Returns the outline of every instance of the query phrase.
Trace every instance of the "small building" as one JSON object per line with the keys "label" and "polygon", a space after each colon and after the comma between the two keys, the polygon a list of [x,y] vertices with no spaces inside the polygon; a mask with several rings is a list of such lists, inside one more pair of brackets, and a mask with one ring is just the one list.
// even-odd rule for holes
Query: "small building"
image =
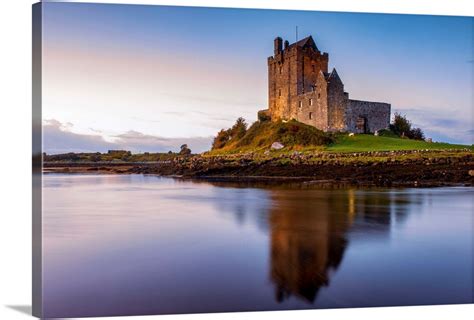
{"label": "small building", "polygon": [[310,36],[292,44],[287,41],[283,42],[282,38],[278,37],[274,40],[274,55],[268,58],[268,109],[259,111],[259,117],[266,117],[274,121],[294,119],[298,121],[315,127],[324,131],[342,131],[358,133],[368,133],[389,127],[391,108],[390,104],[386,103],[363,101],[349,99],[349,94],[344,91],[344,85],[335,68],[328,72],[329,54],[318,50],[314,39]]}

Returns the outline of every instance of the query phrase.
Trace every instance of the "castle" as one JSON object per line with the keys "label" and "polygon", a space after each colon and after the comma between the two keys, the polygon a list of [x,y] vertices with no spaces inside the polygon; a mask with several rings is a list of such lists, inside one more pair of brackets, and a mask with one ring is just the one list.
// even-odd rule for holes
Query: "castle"
{"label": "castle", "polygon": [[273,121],[294,119],[298,121],[315,127],[324,131],[341,131],[357,133],[372,133],[389,126],[391,104],[376,102],[372,102],[349,99],[349,94],[344,91],[344,86],[336,70],[328,71],[328,64],[329,58],[328,53],[320,52],[311,36],[291,44],[287,41],[283,42],[282,38],[278,37],[274,40],[274,55],[268,58],[268,90],[269,94],[268,109],[259,111],[259,118],[269,118]]}

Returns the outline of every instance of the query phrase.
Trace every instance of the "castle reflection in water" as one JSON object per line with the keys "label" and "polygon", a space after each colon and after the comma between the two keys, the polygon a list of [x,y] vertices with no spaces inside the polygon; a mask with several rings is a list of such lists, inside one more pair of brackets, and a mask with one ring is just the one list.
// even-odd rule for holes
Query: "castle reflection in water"
{"label": "castle reflection in water", "polygon": [[369,232],[376,236],[387,236],[390,229],[391,220],[395,219],[399,222],[403,221],[404,213],[403,206],[406,195],[374,192],[356,196],[357,190],[340,190],[336,192],[328,190],[316,190],[299,195],[297,190],[272,190],[271,195],[273,202],[268,216],[270,233],[270,247],[271,265],[270,276],[275,286],[275,299],[280,302],[293,295],[310,303],[314,302],[321,287],[328,286],[330,281],[330,274],[340,266],[346,248],[349,244],[348,233]]}
{"label": "castle reflection in water", "polygon": [[[390,228],[393,223],[401,223],[405,220],[407,204],[414,205],[421,203],[421,199],[416,199],[416,195],[395,191],[390,192],[373,190],[341,189],[308,189],[303,187],[304,191],[293,188],[272,188],[267,185],[251,184],[245,187],[265,188],[271,203],[259,218],[246,216],[244,201],[238,201],[233,211],[240,224],[245,218],[259,223],[259,227],[269,232],[270,279],[275,287],[275,300],[281,303],[293,296],[310,304],[314,303],[321,288],[329,285],[331,273],[336,271],[341,264],[346,249],[350,244],[350,238],[362,234],[366,237],[380,237],[384,239],[389,236]],[[218,186],[231,186],[232,184],[212,183]]]}

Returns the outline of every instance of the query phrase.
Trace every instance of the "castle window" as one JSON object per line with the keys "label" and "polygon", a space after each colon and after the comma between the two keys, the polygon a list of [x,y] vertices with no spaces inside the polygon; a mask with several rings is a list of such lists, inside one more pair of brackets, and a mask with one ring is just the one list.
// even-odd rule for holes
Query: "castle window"
{"label": "castle window", "polygon": [[281,89],[279,89],[279,97],[281,97]]}
{"label": "castle window", "polygon": [[309,100],[309,105],[312,106],[313,104],[313,100],[311,97]]}
{"label": "castle window", "polygon": [[303,102],[301,101],[299,101],[299,108],[302,108],[303,106]]}
{"label": "castle window", "polygon": [[282,74],[282,67],[279,67],[279,73]]}
{"label": "castle window", "polygon": [[311,113],[313,112],[309,112],[309,119],[312,119],[313,114]]}
{"label": "castle window", "polygon": [[321,95],[319,94],[321,93],[318,93],[318,97],[319,99]]}

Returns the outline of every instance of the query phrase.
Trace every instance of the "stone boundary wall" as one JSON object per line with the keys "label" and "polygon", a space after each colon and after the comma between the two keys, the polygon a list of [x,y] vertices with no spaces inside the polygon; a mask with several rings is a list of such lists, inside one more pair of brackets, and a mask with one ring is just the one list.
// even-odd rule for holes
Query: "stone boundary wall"
{"label": "stone boundary wall", "polygon": [[368,132],[373,133],[376,131],[383,129],[388,128],[390,123],[391,109],[391,105],[387,103],[373,102],[349,99],[347,104],[346,117],[346,128],[347,132],[362,133],[361,130],[357,128],[357,120],[360,118],[366,118],[366,128]]}

